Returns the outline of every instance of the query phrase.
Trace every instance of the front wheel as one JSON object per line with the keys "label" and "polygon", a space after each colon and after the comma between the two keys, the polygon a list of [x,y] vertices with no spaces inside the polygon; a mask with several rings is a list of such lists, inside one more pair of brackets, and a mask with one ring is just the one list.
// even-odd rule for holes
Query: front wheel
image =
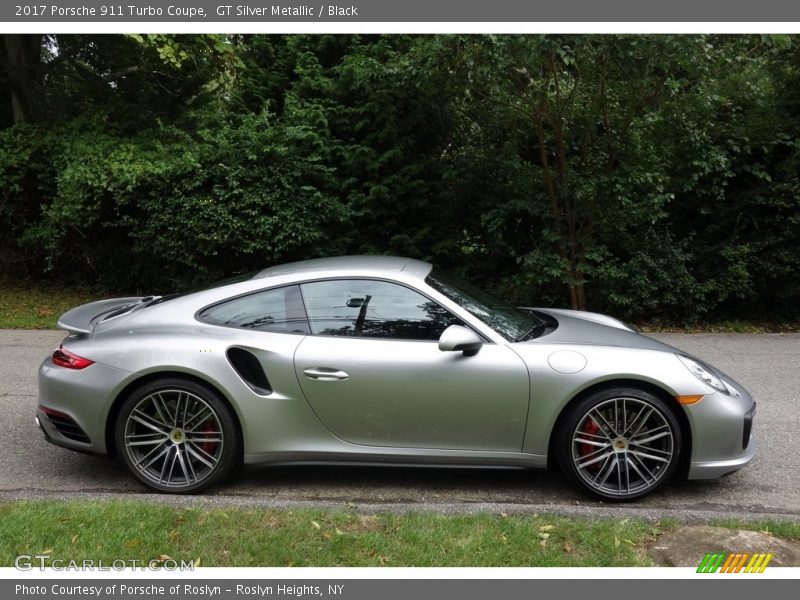
{"label": "front wheel", "polygon": [[601,391],[584,398],[568,410],[556,433],[556,458],[563,472],[568,478],[593,495],[606,500],[625,501],[641,497],[658,489],[673,475],[679,463],[683,440],[679,423],[669,406],[658,397],[642,390],[627,388],[615,388]]}
{"label": "front wheel", "polygon": [[238,437],[236,433],[236,424],[228,407],[212,390],[195,382],[171,378],[165,378],[148,383],[134,391],[123,403],[116,422],[115,437],[118,453],[134,476],[146,486],[158,491],[174,493],[197,492],[218,482],[231,472],[238,455]]}

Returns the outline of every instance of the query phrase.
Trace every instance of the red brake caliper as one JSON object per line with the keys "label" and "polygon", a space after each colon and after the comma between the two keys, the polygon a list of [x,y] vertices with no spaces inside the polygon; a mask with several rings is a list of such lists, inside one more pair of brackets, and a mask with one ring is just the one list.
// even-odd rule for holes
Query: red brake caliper
{"label": "red brake caliper", "polygon": [[[599,435],[600,428],[593,419],[587,419],[580,432],[592,435]],[[579,443],[579,452],[581,456],[586,456],[597,450],[597,447],[586,443]],[[590,468],[599,469],[602,461],[589,465]]]}
{"label": "red brake caliper", "polygon": [[[200,448],[209,455],[213,455],[217,448],[219,442],[213,441],[205,441],[200,444]],[[212,419],[208,419],[203,429],[204,432],[209,434],[217,432],[216,428]]]}

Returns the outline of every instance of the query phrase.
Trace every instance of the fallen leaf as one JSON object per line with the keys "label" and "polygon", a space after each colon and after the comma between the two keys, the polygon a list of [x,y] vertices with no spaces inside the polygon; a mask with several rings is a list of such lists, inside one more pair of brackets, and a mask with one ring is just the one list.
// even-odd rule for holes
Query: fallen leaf
{"label": "fallen leaf", "polygon": [[547,539],[542,539],[539,544],[543,548],[545,548],[547,544]]}
{"label": "fallen leaf", "polygon": [[550,535],[549,533],[543,533],[541,532],[538,534],[541,539],[547,539],[551,536]]}
{"label": "fallen leaf", "polygon": [[504,512],[501,512],[500,515],[501,518],[507,518],[508,516],[508,514]]}
{"label": "fallen leaf", "polygon": [[569,553],[572,551],[572,547],[566,542],[564,542],[562,548],[563,546],[563,550],[565,553]]}
{"label": "fallen leaf", "polygon": [[555,527],[554,525],[542,525],[544,526],[540,526],[539,529],[541,531],[551,531],[556,528]]}
{"label": "fallen leaf", "polygon": [[321,527],[319,523],[313,520],[312,519],[311,524],[313,528],[318,530],[322,528]]}
{"label": "fallen leaf", "polygon": [[615,547],[619,547],[620,545],[620,541],[615,535],[614,539],[614,543]]}
{"label": "fallen leaf", "polygon": [[340,530],[337,528],[335,528],[335,531],[336,535],[340,535],[338,536],[344,535],[344,532]]}
{"label": "fallen leaf", "polygon": [[323,538],[327,540],[331,539],[331,534],[328,532],[323,532]]}
{"label": "fallen leaf", "polygon": [[500,539],[503,544],[507,544],[507,539],[505,535],[500,535]]}
{"label": "fallen leaf", "polygon": [[201,558],[198,558],[193,561],[193,566],[196,567],[200,567],[201,565]]}

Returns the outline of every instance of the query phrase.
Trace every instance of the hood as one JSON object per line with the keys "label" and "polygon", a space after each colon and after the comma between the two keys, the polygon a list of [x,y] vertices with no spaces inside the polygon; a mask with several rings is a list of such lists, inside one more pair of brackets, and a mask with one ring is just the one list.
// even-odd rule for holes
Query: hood
{"label": "hood", "polygon": [[540,340],[545,343],[564,344],[581,344],[614,346],[683,353],[679,350],[671,346],[636,332],[620,321],[608,316],[582,311],[536,308],[536,310],[549,315],[558,321],[558,327],[552,332],[533,341]]}

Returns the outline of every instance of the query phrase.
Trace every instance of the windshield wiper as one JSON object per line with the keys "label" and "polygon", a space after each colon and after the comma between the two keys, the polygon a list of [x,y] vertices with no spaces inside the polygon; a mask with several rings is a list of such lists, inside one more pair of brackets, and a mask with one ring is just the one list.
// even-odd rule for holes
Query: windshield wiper
{"label": "windshield wiper", "polygon": [[532,337],[539,337],[539,334],[535,333],[540,332],[546,329],[546,325],[545,321],[540,318],[532,312],[528,312],[529,315],[537,321],[539,322],[523,334],[514,340],[514,342],[522,342],[532,334],[537,334]]}

